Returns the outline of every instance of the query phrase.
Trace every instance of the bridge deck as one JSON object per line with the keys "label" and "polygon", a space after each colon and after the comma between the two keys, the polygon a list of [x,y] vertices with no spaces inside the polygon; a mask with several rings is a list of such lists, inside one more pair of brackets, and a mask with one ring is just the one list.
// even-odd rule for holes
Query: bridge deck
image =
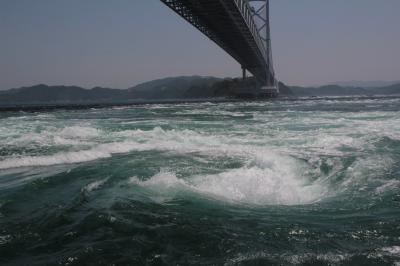
{"label": "bridge deck", "polygon": [[222,48],[228,53],[245,68],[261,81],[272,85],[274,81],[274,75],[269,64],[268,56],[265,52],[264,44],[259,36],[248,5],[246,1],[241,0],[160,0],[163,2]]}

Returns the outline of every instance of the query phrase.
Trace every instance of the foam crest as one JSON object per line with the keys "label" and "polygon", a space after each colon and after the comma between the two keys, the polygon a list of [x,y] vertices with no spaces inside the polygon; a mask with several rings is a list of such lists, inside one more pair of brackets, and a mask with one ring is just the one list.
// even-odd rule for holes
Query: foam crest
{"label": "foam crest", "polygon": [[50,126],[49,126],[40,132],[35,132],[35,130],[30,130],[30,132],[26,132],[19,136],[17,135],[10,137],[8,137],[7,144],[26,147],[26,146],[33,145],[49,146],[56,145],[69,145],[74,146],[82,144],[88,141],[101,135],[101,131],[95,128],[87,126],[77,126],[65,127],[60,129]]}
{"label": "foam crest", "polygon": [[92,161],[98,159],[111,157],[111,153],[100,149],[97,150],[87,150],[75,152],[67,152],[46,156],[28,156],[16,158],[10,158],[0,161],[0,169],[5,169],[23,167],[43,166],[47,166],[63,164],[67,164],[83,162]]}
{"label": "foam crest", "polygon": [[151,131],[144,131],[138,130],[130,132],[135,137],[130,140],[100,144],[89,149],[85,150],[61,152],[52,155],[40,156],[24,156],[8,158],[0,161],[0,169],[4,169],[22,167],[43,166],[47,166],[63,164],[69,164],[92,161],[94,160],[108,158],[114,154],[125,153],[133,151],[145,151],[149,150],[170,151],[174,151],[180,153],[198,151],[198,148],[202,146],[203,141],[200,136],[196,144],[196,140],[192,140],[187,136],[193,133],[191,132],[183,132],[182,134],[176,131],[167,132],[157,128]]}
{"label": "foam crest", "polygon": [[173,189],[189,190],[206,196],[226,201],[248,204],[263,205],[292,205],[313,203],[320,200],[325,197],[328,192],[325,187],[317,182],[313,183],[309,183],[305,177],[299,176],[300,167],[293,159],[291,164],[286,166],[267,168],[262,168],[257,166],[235,169],[213,175],[198,175],[185,178],[179,178],[172,172],[162,171],[145,181],[141,181],[136,177],[131,178],[130,182],[137,185],[150,188],[161,194],[167,193]]}
{"label": "foam crest", "polygon": [[102,179],[104,180],[99,180],[92,182],[88,184],[84,187],[82,188],[82,192],[86,192],[89,193],[96,190],[100,189],[108,180],[109,179]]}
{"label": "foam crest", "polygon": [[139,178],[135,176],[130,178],[129,181],[130,183],[142,186],[149,187],[156,187],[164,189],[167,188],[174,188],[180,186],[189,187],[187,183],[182,179],[179,179],[175,174],[175,173],[167,171],[168,170],[163,170],[158,173],[149,179],[144,181],[140,180]]}
{"label": "foam crest", "polygon": [[398,180],[391,180],[387,181],[382,185],[378,187],[375,189],[375,193],[380,194],[382,194],[389,191],[395,190],[399,188],[400,188],[400,181]]}
{"label": "foam crest", "polygon": [[400,257],[400,246],[393,246],[391,247],[386,247],[382,248],[382,251],[395,256]]}
{"label": "foam crest", "polygon": [[214,195],[231,201],[255,204],[271,204],[290,205],[312,203],[322,198],[326,192],[323,187],[317,184],[307,185],[305,181],[300,178],[295,178],[293,175],[289,176],[282,175],[282,172],[271,169],[261,169],[256,166],[251,168],[242,168],[233,170],[216,175],[196,177],[193,182],[195,187],[200,191],[206,194]]}
{"label": "foam crest", "polygon": [[92,127],[86,126],[70,126],[72,127],[67,127],[63,129],[59,132],[59,135],[66,138],[92,138],[96,137],[100,135],[100,131],[97,129]]}
{"label": "foam crest", "polygon": [[[391,168],[394,162],[390,157],[382,156],[372,156],[365,158],[359,158],[350,166],[344,170],[346,177],[340,185],[340,188],[342,191],[354,188],[358,188],[358,190],[362,190],[367,189],[370,184],[376,184],[378,181],[381,185],[381,180],[376,180],[380,177],[378,176]],[[398,182],[389,182],[384,183],[381,187],[376,189],[376,193],[381,193],[390,188]]]}
{"label": "foam crest", "polygon": [[99,159],[110,158],[113,154],[124,153],[129,152],[133,150],[146,150],[151,147],[134,142],[120,142],[118,143],[111,143],[101,144],[91,149],[78,151],[63,152],[57,153],[53,155],[43,156],[28,156],[13,158],[8,158],[0,162],[0,169],[4,169],[22,167],[45,166],[57,165],[64,164],[69,164],[92,161]]}

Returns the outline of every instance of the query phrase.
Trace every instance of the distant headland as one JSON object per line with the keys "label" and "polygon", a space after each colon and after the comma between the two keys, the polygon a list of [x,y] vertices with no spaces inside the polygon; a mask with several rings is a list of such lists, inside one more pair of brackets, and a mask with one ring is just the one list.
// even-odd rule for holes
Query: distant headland
{"label": "distant headland", "polygon": [[[237,78],[228,78],[224,79],[212,77],[190,76],[174,77],[155,80],[140,84],[127,89],[117,89],[97,87],[91,89],[87,89],[76,86],[50,86],[43,84],[6,90],[0,90],[0,106],[12,106],[32,104],[34,105],[49,104],[73,104],[108,103],[121,103],[135,101],[185,101],[214,99],[227,100],[236,98],[244,92],[250,92],[259,90],[254,79],[250,78],[244,80]],[[279,97],[287,98],[310,97],[353,96],[400,95],[400,84],[396,84],[380,87],[361,87],[330,85],[315,87],[288,86],[283,83],[279,83],[280,93]]]}

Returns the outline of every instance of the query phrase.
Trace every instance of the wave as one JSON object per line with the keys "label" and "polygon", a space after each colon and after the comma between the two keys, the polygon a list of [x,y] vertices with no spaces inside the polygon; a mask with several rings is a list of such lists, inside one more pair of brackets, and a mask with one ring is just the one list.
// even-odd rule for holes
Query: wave
{"label": "wave", "polygon": [[130,179],[130,183],[151,189],[159,194],[173,194],[178,190],[187,190],[207,196],[235,203],[236,202],[248,204],[263,205],[293,205],[314,203],[324,198],[329,192],[324,185],[317,182],[310,183],[306,177],[299,175],[297,162],[293,161],[291,165],[284,165],[279,168],[271,167],[273,168],[249,167],[244,167],[227,171],[219,174],[209,175],[198,175],[185,178],[178,178],[174,172],[166,171],[162,171],[147,180],[141,180],[135,176]]}
{"label": "wave", "polygon": [[100,159],[108,158],[112,156],[112,154],[123,153],[128,152],[132,150],[136,147],[136,143],[124,142],[119,143],[113,143],[98,145],[97,147],[87,150],[64,152],[58,153],[53,155],[41,156],[28,156],[13,158],[8,158],[0,162],[0,169],[5,169],[21,167],[51,166],[53,165],[68,164],[78,163],[92,161]]}
{"label": "wave", "polygon": [[81,191],[87,193],[91,193],[93,191],[100,189],[108,180],[108,178],[101,180],[97,180],[90,183],[83,187]]}
{"label": "wave", "polygon": [[[8,130],[9,134],[2,133],[4,138],[0,141],[0,144],[7,145],[13,145],[19,147],[25,147],[34,145],[47,146],[51,146],[66,145],[75,146],[89,143],[95,139],[101,136],[102,131],[90,126],[70,126],[61,128],[57,128],[53,126],[46,126],[43,130],[39,130],[35,128],[31,129],[30,132],[21,132],[20,133],[21,129],[17,130],[12,128]],[[38,127],[44,127],[39,125]]]}
{"label": "wave", "polygon": [[[0,169],[5,169],[9,168],[33,166],[47,166],[61,164],[66,164],[84,162],[107,158],[111,157],[114,154],[130,152],[135,150],[139,151],[150,150],[173,151],[182,153],[208,151],[213,154],[222,148],[221,152],[226,153],[228,148],[223,144],[216,138],[212,136],[205,136],[190,130],[178,131],[173,130],[169,131],[165,131],[158,127],[150,131],[135,130],[131,131],[125,131],[113,134],[110,138],[117,139],[123,138],[129,140],[124,140],[117,142],[112,142],[94,145],[91,149],[61,152],[52,155],[40,156],[25,156],[6,158],[0,162]],[[84,132],[89,133],[83,136],[98,136],[96,131],[85,130]],[[61,131],[62,134],[72,135],[73,129],[69,129],[65,131]],[[37,136],[25,135],[31,141],[37,141]],[[40,136],[40,140],[49,141],[45,136]],[[26,142],[21,142],[21,145],[26,145]],[[79,130],[76,134],[80,135]],[[61,135],[55,136],[60,137]]]}
{"label": "wave", "polygon": [[[390,168],[393,163],[385,158],[360,158],[347,167],[343,165],[340,157],[344,154],[343,147],[349,147],[353,149],[351,153],[364,148],[372,149],[368,137],[359,138],[342,133],[337,135],[339,129],[316,130],[313,134],[295,131],[289,134],[287,130],[272,136],[267,132],[245,132],[244,136],[236,134],[240,128],[232,133],[224,131],[222,135],[205,131],[183,130],[165,130],[158,126],[150,130],[140,130],[106,131],[88,125],[72,126],[45,131],[45,134],[29,133],[21,137],[14,144],[25,145],[31,141],[50,144],[55,143],[60,145],[68,143],[72,150],[58,152],[52,155],[23,155],[7,157],[0,161],[0,170],[23,167],[36,167],[80,163],[109,158],[116,154],[138,151],[165,151],[181,154],[197,153],[207,156],[208,160],[215,158],[238,158],[245,165],[238,169],[230,169],[215,175],[192,176],[184,179],[176,178],[173,168],[171,172],[162,172],[146,181],[137,182],[144,186],[156,186],[161,183],[164,187],[185,188],[203,194],[231,201],[255,204],[280,204],[287,205],[312,203],[330,196],[333,189],[342,192],[357,186],[361,188],[369,171],[374,176],[383,166]],[[390,184],[385,181],[375,185],[376,194],[398,186],[397,182]],[[329,178],[334,174],[341,171],[346,177],[334,186]],[[323,163],[331,170],[327,173],[321,171]],[[256,130],[262,130],[266,125],[255,125]],[[322,156],[331,156],[322,163]],[[83,143],[90,147],[82,150]]]}

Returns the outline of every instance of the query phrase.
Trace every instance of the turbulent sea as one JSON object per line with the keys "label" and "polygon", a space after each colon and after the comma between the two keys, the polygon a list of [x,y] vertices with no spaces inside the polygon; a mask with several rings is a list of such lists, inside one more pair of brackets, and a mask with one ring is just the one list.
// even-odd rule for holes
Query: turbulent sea
{"label": "turbulent sea", "polygon": [[400,99],[367,99],[311,100],[237,103],[208,103],[149,105],[80,110],[58,110],[50,112],[0,112],[0,265],[393,265],[400,266]]}

